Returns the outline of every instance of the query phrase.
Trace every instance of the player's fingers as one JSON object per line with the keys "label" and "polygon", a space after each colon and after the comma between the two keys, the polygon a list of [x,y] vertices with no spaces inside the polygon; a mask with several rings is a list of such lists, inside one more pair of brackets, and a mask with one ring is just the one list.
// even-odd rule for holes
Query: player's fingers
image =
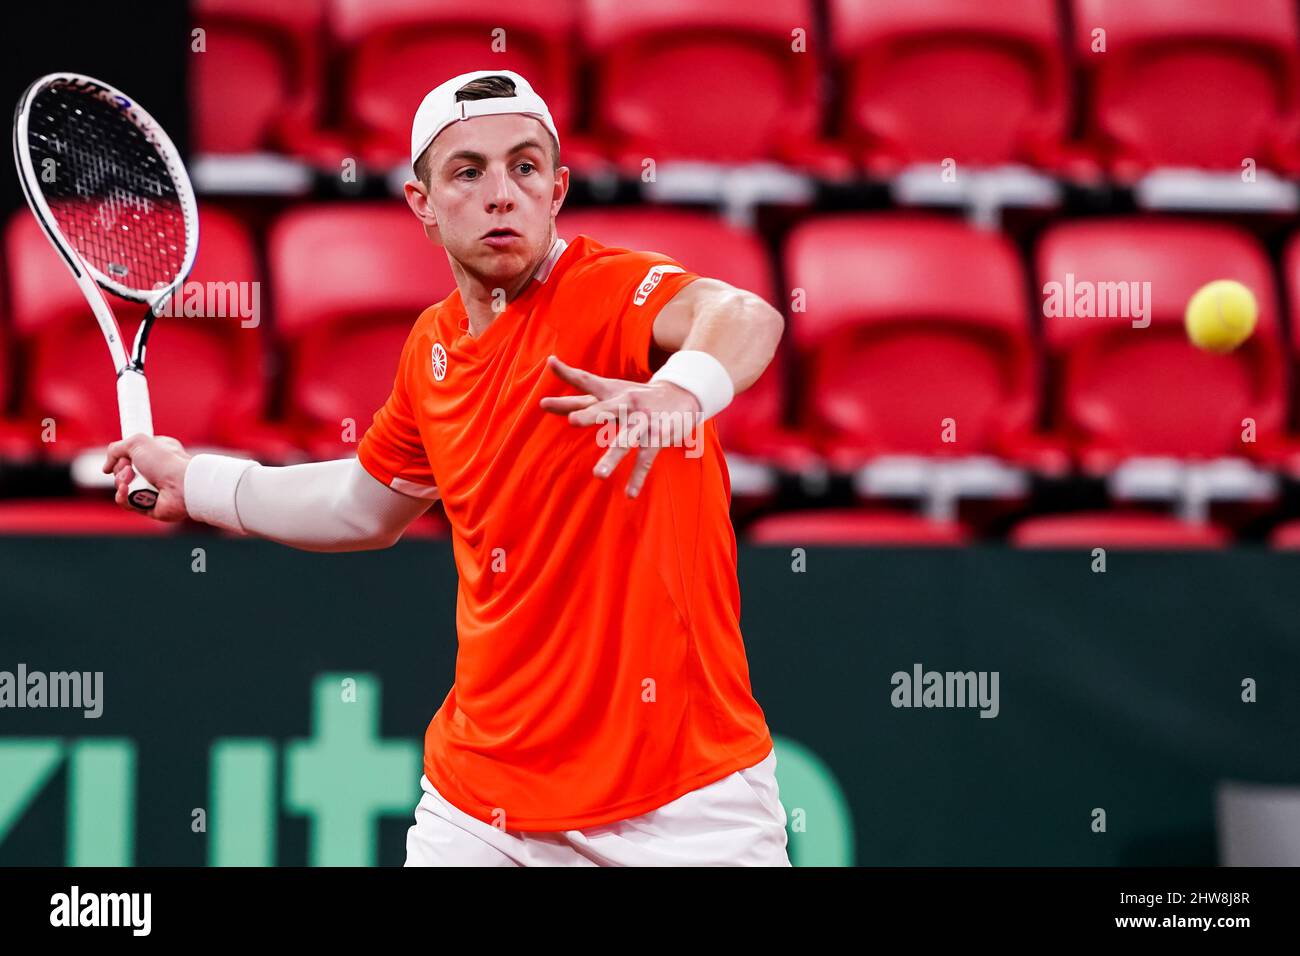
{"label": "player's fingers", "polygon": [[115,481],[122,483],[128,484],[135,478],[135,472],[129,462],[125,463],[114,472]]}
{"label": "player's fingers", "polygon": [[122,458],[130,458],[135,448],[147,436],[135,435],[111,443],[106,450],[106,463],[104,469],[105,473],[111,473],[116,467],[109,467],[109,463]]}
{"label": "player's fingers", "polygon": [[631,476],[626,488],[626,492],[629,497],[636,497],[641,490],[652,465],[659,451],[659,446],[655,445],[640,448],[638,452]]}
{"label": "player's fingers", "polygon": [[127,455],[125,446],[125,442],[118,441],[107,447],[105,463],[102,470],[106,473],[111,473],[116,470],[120,462],[127,459]]}
{"label": "player's fingers", "polygon": [[598,462],[593,471],[594,476],[602,479],[608,477],[630,450],[631,446],[621,443],[617,443],[608,449]]}
{"label": "player's fingers", "polygon": [[618,388],[618,382],[568,365],[552,355],[548,359],[548,365],[555,374],[567,383],[600,399],[609,398]]}
{"label": "player's fingers", "polygon": [[126,483],[119,482],[116,487],[115,498],[116,504],[131,511],[128,501],[128,488]]}
{"label": "player's fingers", "polygon": [[620,408],[623,404],[622,399],[617,397],[591,404],[585,408],[569,413],[568,420],[570,424],[579,427],[587,427],[592,425],[601,424],[617,418]]}
{"label": "player's fingers", "polygon": [[546,411],[556,413],[567,413],[584,408],[599,401],[595,396],[589,394],[577,396],[545,396],[540,401],[540,407]]}
{"label": "player's fingers", "polygon": [[637,447],[642,444],[648,429],[648,418],[643,413],[632,417],[626,426],[618,433],[613,444],[597,464],[593,474],[602,479],[612,473],[631,448]]}

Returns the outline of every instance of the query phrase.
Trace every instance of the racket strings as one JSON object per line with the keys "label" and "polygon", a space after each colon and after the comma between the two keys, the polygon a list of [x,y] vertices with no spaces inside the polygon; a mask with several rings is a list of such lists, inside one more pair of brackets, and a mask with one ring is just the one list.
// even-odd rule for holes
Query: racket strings
{"label": "racket strings", "polygon": [[171,285],[183,268],[186,249],[186,223],[176,186],[162,156],[124,109],[95,95],[58,85],[40,92],[33,101],[28,128],[28,147],[40,187],[60,230],[87,262],[113,281],[128,288],[146,292]]}

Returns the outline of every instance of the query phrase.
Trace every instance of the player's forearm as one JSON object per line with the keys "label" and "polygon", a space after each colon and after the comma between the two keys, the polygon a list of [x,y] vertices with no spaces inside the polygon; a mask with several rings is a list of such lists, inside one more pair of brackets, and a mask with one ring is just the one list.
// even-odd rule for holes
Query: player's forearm
{"label": "player's forearm", "polygon": [[405,528],[429,507],[432,501],[403,495],[381,484],[368,474],[354,458],[282,467],[270,467],[224,456],[198,455],[189,462],[185,477],[186,508],[191,517],[235,532],[261,537],[304,550],[331,552],[378,549],[389,546],[399,539]]}
{"label": "player's forearm", "polygon": [[726,369],[737,393],[750,387],[761,375],[773,358],[784,328],[784,320],[780,313],[756,295],[738,289],[703,297],[696,305],[690,327],[681,345],[681,350],[703,351],[713,356]]}

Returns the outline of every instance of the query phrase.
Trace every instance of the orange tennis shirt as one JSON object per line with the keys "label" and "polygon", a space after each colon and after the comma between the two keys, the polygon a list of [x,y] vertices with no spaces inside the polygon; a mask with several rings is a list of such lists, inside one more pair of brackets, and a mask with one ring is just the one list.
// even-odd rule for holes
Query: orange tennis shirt
{"label": "orange tennis shirt", "polygon": [[478,338],[471,335],[458,290],[420,315],[403,349],[393,391],[359,444],[359,461],[376,480],[409,494],[442,497],[451,528],[459,583],[456,616],[458,648],[454,685],[427,728],[423,768],[432,785],[453,805],[481,820],[513,830],[578,829],[636,816],[763,759],[774,746],[762,712],[752,694],[740,629],[736,542],[729,516],[730,481],[713,422],[705,422],[694,454],[680,447],[662,448],[637,499],[624,494],[635,451],[604,481],[591,473],[605,450],[597,445],[597,427],[579,428],[538,406],[542,396],[578,394],[547,369],[548,355],[599,375],[641,381],[649,379],[652,326],[659,309],[696,276],[663,255],[609,248],[583,235],[566,246],[558,240],[529,285]]}

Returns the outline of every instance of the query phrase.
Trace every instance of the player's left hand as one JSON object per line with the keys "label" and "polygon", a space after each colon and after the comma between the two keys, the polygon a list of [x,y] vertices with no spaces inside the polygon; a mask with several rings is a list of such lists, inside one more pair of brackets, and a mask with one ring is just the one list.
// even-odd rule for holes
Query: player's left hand
{"label": "player's left hand", "polygon": [[[643,383],[601,376],[569,366],[554,356],[549,356],[548,365],[560,379],[586,394],[572,396],[548,396],[541,399],[540,406],[545,411],[567,415],[570,424],[579,427],[602,425],[599,442],[609,446],[592,471],[600,479],[608,477],[633,447],[637,449],[635,464],[625,490],[629,498],[637,496],[661,447],[685,444],[688,434],[698,434],[700,404],[694,395],[678,386],[667,382]],[[614,441],[608,441],[609,424],[620,422]]]}

